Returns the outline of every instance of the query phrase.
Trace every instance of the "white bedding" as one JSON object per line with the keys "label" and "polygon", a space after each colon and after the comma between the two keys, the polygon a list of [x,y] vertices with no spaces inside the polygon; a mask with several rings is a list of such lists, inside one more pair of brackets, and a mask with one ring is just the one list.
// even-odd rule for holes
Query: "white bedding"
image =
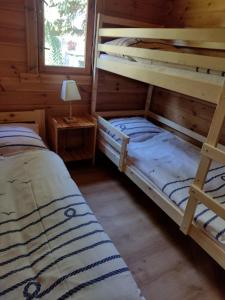
{"label": "white bedding", "polygon": [[49,151],[37,150],[0,159],[0,299],[47,299],[106,300],[134,300],[141,299],[139,291],[126,265],[83,198],[79,190],[66,169],[63,162],[57,155]]}
{"label": "white bedding", "polygon": [[[187,203],[189,192],[189,188],[194,179],[200,158],[200,150],[193,145],[180,139],[171,133],[161,129],[161,132],[154,135],[148,139],[140,142],[135,142],[131,141],[128,146],[128,153],[130,161],[140,170],[161,190],[168,196],[170,200],[174,203],[183,211],[185,210]],[[199,226],[200,226],[221,243],[225,244],[225,221],[219,217],[213,212],[205,207],[203,204],[199,204],[196,211],[195,220]],[[225,207],[225,167],[215,162],[211,166],[205,185],[205,190],[211,194],[215,198]],[[123,118],[116,124],[127,124],[129,118]],[[133,126],[132,134],[135,134],[135,126]],[[115,123],[115,119],[112,119],[112,124]],[[136,117],[131,119],[135,121]],[[141,140],[141,132],[140,137]]]}

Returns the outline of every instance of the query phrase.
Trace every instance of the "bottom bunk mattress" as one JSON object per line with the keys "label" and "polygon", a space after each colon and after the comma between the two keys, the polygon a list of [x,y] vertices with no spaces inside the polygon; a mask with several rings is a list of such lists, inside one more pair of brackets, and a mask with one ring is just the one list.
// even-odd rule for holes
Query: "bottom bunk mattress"
{"label": "bottom bunk mattress", "polygon": [[[130,142],[128,146],[129,164],[133,165],[137,168],[167,196],[180,210],[184,212],[189,198],[189,189],[195,177],[200,159],[200,149],[192,144],[185,141],[179,138],[173,134],[140,117],[132,117],[130,118],[121,118],[109,120],[112,125],[130,137]],[[197,207],[194,219],[198,225],[206,231],[217,240],[225,245],[225,221],[208,208],[203,204],[199,203]],[[205,183],[204,190],[212,196],[225,207],[225,167],[213,161]]]}
{"label": "bottom bunk mattress", "polygon": [[125,263],[90,209],[73,180],[71,178],[61,159],[55,153],[48,151],[39,150],[18,154],[10,157],[0,158],[0,299],[64,299],[119,300],[134,300],[141,299],[140,293]]}

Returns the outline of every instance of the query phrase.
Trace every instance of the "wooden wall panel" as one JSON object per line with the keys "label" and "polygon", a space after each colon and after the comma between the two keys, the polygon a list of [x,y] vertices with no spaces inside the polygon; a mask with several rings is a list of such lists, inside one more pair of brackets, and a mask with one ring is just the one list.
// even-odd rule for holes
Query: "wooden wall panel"
{"label": "wooden wall panel", "polygon": [[122,110],[134,110],[143,109],[145,102],[147,91],[147,85],[143,83],[123,77],[100,70],[99,73],[98,97],[97,106],[97,111]]}
{"label": "wooden wall panel", "polygon": [[225,1],[223,0],[173,0],[167,2],[170,2],[170,8],[168,13],[165,19],[165,24],[170,27],[170,26],[193,27],[225,27]]}
{"label": "wooden wall panel", "polygon": [[[203,135],[207,134],[215,106],[204,102],[200,102],[199,100],[181,95],[176,93],[172,93],[168,91],[156,88],[153,96],[153,100],[151,110],[152,110],[182,125]],[[225,0],[171,0],[170,3],[170,10],[165,19],[164,25],[168,27],[225,27]],[[222,51],[214,54],[218,56],[225,56],[225,51]],[[223,141],[225,141],[225,130],[223,130]]]}
{"label": "wooden wall panel", "polygon": [[184,126],[189,129],[197,132],[200,134],[204,135],[206,131],[209,127],[212,117],[214,109],[214,105],[186,96],[166,90],[158,88],[154,90],[153,99],[151,109],[155,112]]}
{"label": "wooden wall panel", "polygon": [[19,45],[25,45],[25,33],[24,28],[22,29],[18,29],[6,27],[1,26],[0,29],[0,41],[4,41],[6,43],[11,43]]}
{"label": "wooden wall panel", "polygon": [[[101,71],[100,73],[98,94],[97,111],[118,110],[133,110],[144,109],[148,86],[145,84],[107,72]],[[123,17],[130,19],[139,20],[151,23],[156,23],[160,25],[164,22],[164,16],[170,12],[170,2],[163,0],[113,0],[109,1],[105,0],[98,1],[99,11],[107,15]]]}
{"label": "wooden wall panel", "polygon": [[[68,107],[59,98],[61,82],[67,76],[47,75],[38,74],[37,68],[31,69],[30,65],[38,59],[35,56],[37,51],[31,51],[33,47],[27,47],[26,37],[35,36],[34,28],[27,30],[26,25],[29,21],[26,17],[26,10],[29,11],[29,16],[36,12],[32,5],[35,0],[0,0],[0,110],[19,110],[37,108],[46,108],[48,114],[66,114]],[[146,85],[121,77],[106,73],[102,75],[102,83],[100,83],[100,105],[102,110],[113,109],[125,109],[130,107],[135,109],[142,108],[147,89]],[[121,1],[115,0],[110,1],[106,0],[96,0],[98,5],[98,10],[103,13],[123,17],[127,17],[139,20],[161,23],[164,14],[169,12],[170,6],[166,0],[125,0]],[[79,86],[83,100],[76,102],[73,106],[76,112],[90,110],[91,88],[91,84],[92,80],[91,76],[81,77],[73,76],[72,79],[78,79]],[[37,45],[37,41],[33,41],[33,45]],[[28,72],[33,73],[29,75]]]}
{"label": "wooden wall panel", "polygon": [[[0,0],[0,110],[19,110],[37,108],[46,108],[49,114],[66,114],[68,107],[60,101],[59,97],[61,81],[67,76],[49,74],[44,76],[37,73],[32,76],[27,77],[28,67],[28,57],[26,41],[26,22],[25,13],[28,5],[32,0],[27,1],[23,0]],[[179,27],[186,26],[214,27],[225,26],[225,4],[224,0],[122,0],[97,0],[99,11],[106,14],[111,15],[136,19],[171,26]],[[206,130],[213,111],[213,107],[183,96],[160,89],[156,88],[153,99],[153,109],[158,112],[179,123],[200,133],[204,134]],[[125,109],[142,109],[147,92],[147,85],[105,72],[101,72],[100,78],[98,110]],[[90,111],[91,87],[91,76],[79,78],[79,84],[83,100],[74,104],[74,111]]]}
{"label": "wooden wall panel", "polygon": [[109,0],[102,0],[102,11],[106,14],[119,17],[123,17],[140,20],[153,23],[157,23],[161,24],[164,23],[164,19],[165,15],[169,13],[171,6],[170,1],[160,0]]}
{"label": "wooden wall panel", "polygon": [[[62,80],[68,78],[68,76],[56,75],[41,75],[37,73],[33,76],[28,74],[30,62],[28,61],[29,57],[26,36],[27,32],[31,32],[26,27],[26,10],[30,11],[32,7],[30,4],[34,0],[1,0],[0,3],[0,110],[4,111],[17,110],[24,110],[36,108],[45,108],[49,114],[66,114],[69,106],[65,104],[60,100],[60,88]],[[77,77],[72,76],[72,79],[77,79],[80,84],[80,89],[83,100],[76,103],[74,106],[75,111],[89,111],[91,95],[91,76],[81,76]],[[31,57],[36,55],[37,57],[37,53],[31,53]],[[35,39],[34,43],[37,48],[37,42]],[[34,60],[38,60],[38,58],[34,56]]]}

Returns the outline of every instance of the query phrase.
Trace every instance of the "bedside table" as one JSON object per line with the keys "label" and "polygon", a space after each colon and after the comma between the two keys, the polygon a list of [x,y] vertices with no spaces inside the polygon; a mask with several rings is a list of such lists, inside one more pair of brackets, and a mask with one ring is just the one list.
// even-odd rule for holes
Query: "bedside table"
{"label": "bedside table", "polygon": [[51,117],[49,121],[50,137],[50,144],[52,148],[56,153],[60,155],[65,162],[85,160],[91,159],[94,165],[95,159],[96,138],[97,130],[97,120],[90,115],[86,114],[84,115],[76,116],[76,121],[73,123],[66,123],[62,117]]}

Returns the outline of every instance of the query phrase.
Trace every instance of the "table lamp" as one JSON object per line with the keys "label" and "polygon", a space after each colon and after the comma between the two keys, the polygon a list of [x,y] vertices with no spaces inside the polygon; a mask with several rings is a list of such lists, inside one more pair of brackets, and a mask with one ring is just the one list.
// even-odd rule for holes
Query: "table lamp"
{"label": "table lamp", "polygon": [[62,84],[61,93],[61,99],[64,101],[68,101],[69,103],[69,117],[65,117],[64,120],[64,121],[68,123],[72,123],[76,121],[76,118],[72,116],[72,101],[76,101],[81,100],[81,98],[76,82],[73,80],[64,80]]}

